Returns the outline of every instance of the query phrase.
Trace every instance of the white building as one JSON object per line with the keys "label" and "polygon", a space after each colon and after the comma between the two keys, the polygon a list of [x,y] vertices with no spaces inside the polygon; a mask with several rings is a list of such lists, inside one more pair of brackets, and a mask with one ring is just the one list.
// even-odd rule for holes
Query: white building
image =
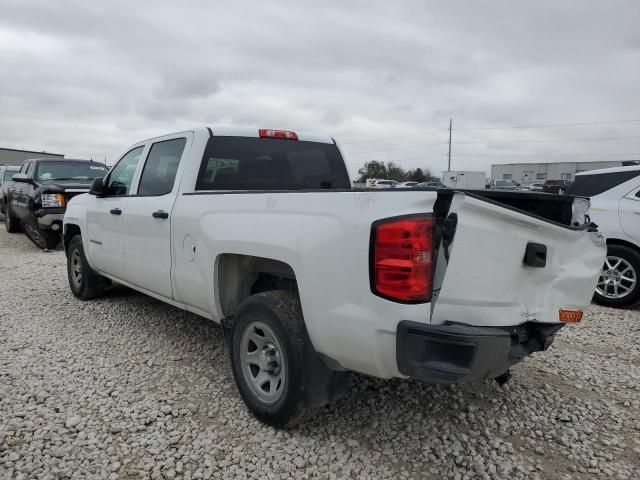
{"label": "white building", "polygon": [[[591,162],[564,162],[542,163],[521,163],[495,164],[491,166],[491,178],[494,182],[496,180],[509,179],[524,184],[542,182],[549,180],[566,180],[573,181],[576,173],[591,170],[613,167],[619,167],[630,162],[614,161],[593,161]],[[632,161],[632,164],[637,162]]]}

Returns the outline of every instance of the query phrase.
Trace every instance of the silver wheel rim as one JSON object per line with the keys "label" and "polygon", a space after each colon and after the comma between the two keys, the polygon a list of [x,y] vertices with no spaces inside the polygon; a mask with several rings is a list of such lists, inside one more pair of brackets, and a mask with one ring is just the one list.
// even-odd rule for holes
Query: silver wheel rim
{"label": "silver wheel rim", "polygon": [[636,271],[630,263],[621,257],[613,256],[607,256],[600,275],[596,288],[596,292],[603,297],[614,299],[620,299],[630,294],[635,288],[637,281]]}
{"label": "silver wheel rim", "polygon": [[252,321],[246,327],[242,335],[240,345],[240,359],[245,380],[255,396],[261,401],[268,404],[273,404],[281,398],[285,390],[286,368],[280,342],[270,327],[259,321]]}
{"label": "silver wheel rim", "polygon": [[82,262],[80,254],[78,250],[74,249],[71,255],[70,263],[71,265],[71,277],[73,284],[76,289],[80,289],[81,287],[83,275],[82,272]]}

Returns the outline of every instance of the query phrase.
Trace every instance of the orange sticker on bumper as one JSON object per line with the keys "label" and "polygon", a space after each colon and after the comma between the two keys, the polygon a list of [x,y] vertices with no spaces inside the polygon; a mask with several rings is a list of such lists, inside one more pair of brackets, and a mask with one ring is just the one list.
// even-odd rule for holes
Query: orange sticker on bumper
{"label": "orange sticker on bumper", "polygon": [[583,310],[573,310],[559,309],[559,321],[566,323],[577,323],[581,321],[583,316]]}

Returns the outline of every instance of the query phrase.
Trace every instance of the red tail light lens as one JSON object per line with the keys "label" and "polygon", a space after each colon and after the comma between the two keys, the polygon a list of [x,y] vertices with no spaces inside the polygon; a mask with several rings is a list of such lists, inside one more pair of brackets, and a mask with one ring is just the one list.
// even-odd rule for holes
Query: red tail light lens
{"label": "red tail light lens", "polygon": [[269,129],[259,129],[259,136],[262,138],[273,138],[294,140],[298,140],[298,137],[296,133],[292,131],[277,130]]}
{"label": "red tail light lens", "polygon": [[388,220],[373,225],[372,258],[372,288],[374,293],[392,300],[413,303],[426,302],[430,300],[432,291],[432,247],[433,227],[432,218],[423,216]]}

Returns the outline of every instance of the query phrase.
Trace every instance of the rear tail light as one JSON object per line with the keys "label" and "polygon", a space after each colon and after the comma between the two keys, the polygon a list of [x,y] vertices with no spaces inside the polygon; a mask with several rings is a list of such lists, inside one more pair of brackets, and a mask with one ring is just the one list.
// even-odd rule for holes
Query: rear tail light
{"label": "rear tail light", "polygon": [[279,130],[267,129],[259,129],[259,137],[264,138],[273,138],[294,140],[298,140],[298,137],[296,133],[292,131]]}
{"label": "rear tail light", "polygon": [[417,216],[385,220],[375,223],[372,230],[371,275],[371,286],[374,293],[387,299],[409,303],[422,303],[430,300],[432,291],[432,255],[433,225],[432,218],[428,216]]}

